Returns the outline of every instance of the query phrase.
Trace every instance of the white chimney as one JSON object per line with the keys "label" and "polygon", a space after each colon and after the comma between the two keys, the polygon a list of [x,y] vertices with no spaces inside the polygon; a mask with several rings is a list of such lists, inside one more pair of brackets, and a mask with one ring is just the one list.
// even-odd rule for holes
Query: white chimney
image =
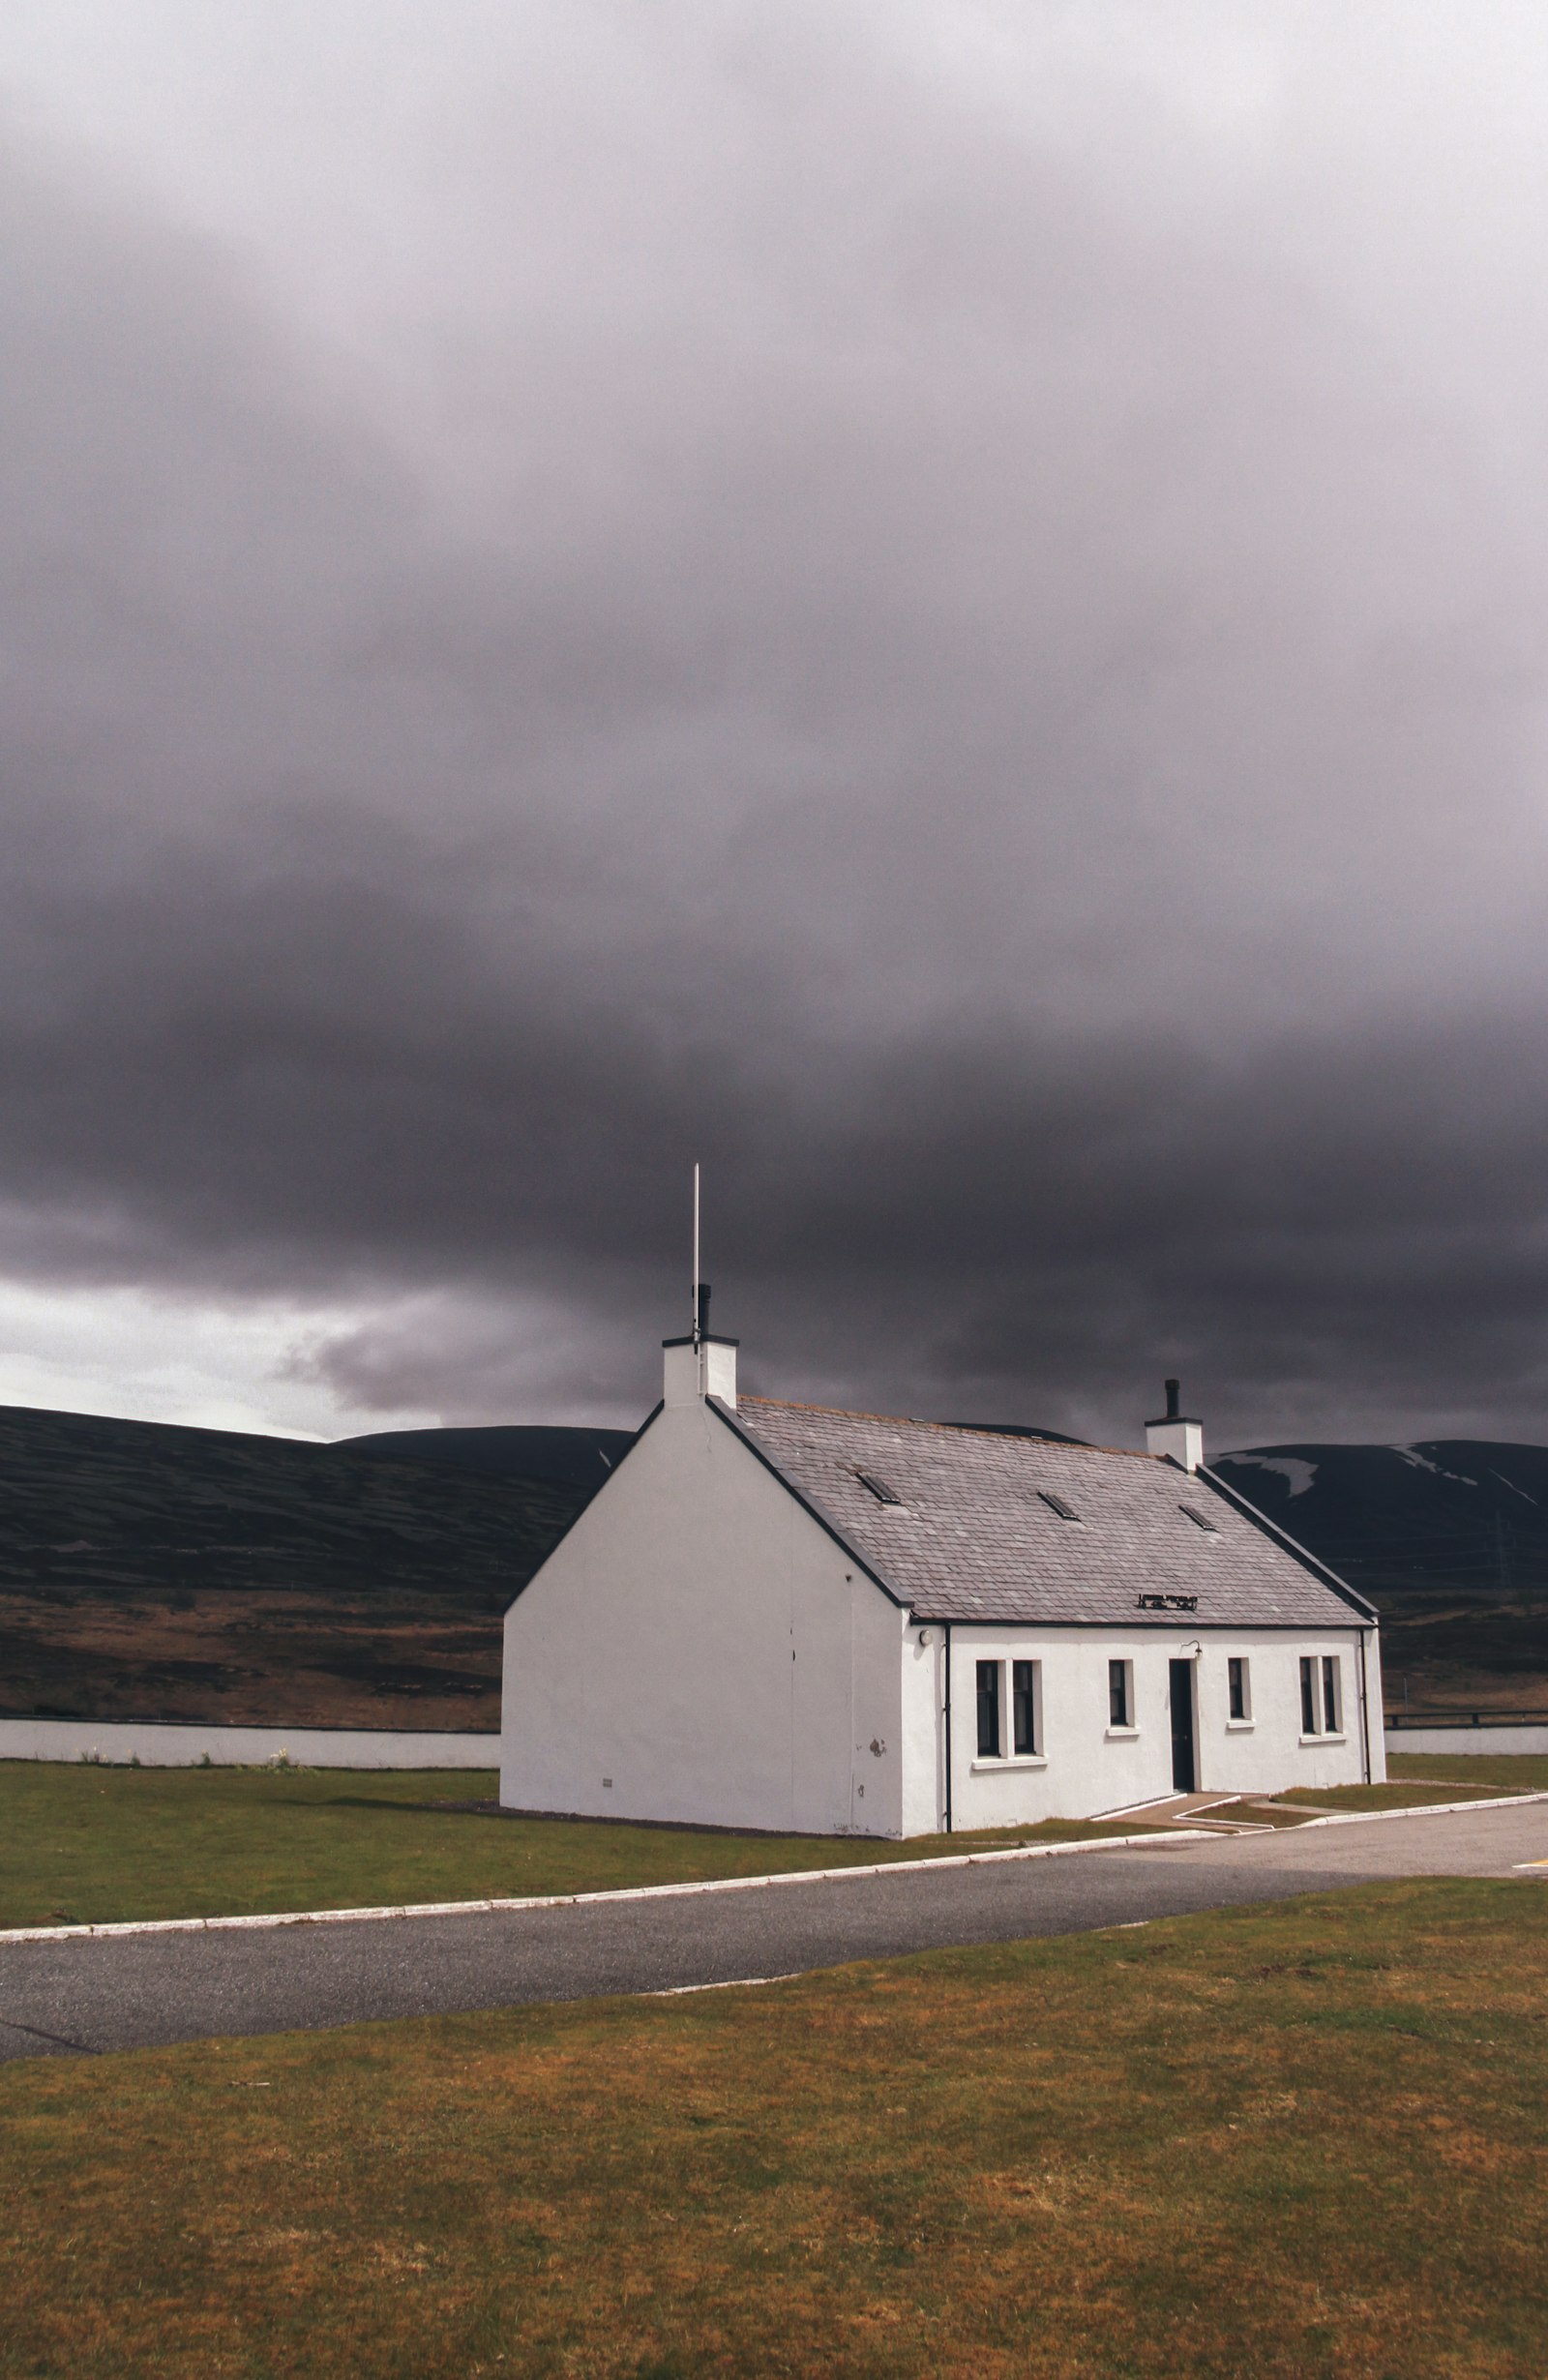
{"label": "white chimney", "polygon": [[733,1409],[736,1405],[736,1340],[719,1337],[696,1339],[690,1337],[664,1341],[664,1402],[669,1407],[715,1397]]}
{"label": "white chimney", "polygon": [[1179,1383],[1175,1378],[1165,1382],[1166,1413],[1162,1417],[1147,1421],[1146,1428],[1147,1452],[1152,1456],[1169,1457],[1189,1473],[1198,1471],[1204,1460],[1202,1424],[1198,1419],[1181,1414],[1179,1408]]}
{"label": "white chimney", "polygon": [[716,1397],[732,1409],[736,1407],[736,1340],[711,1335],[708,1329],[709,1284],[700,1284],[696,1294],[697,1329],[690,1336],[664,1341],[664,1403],[670,1407]]}

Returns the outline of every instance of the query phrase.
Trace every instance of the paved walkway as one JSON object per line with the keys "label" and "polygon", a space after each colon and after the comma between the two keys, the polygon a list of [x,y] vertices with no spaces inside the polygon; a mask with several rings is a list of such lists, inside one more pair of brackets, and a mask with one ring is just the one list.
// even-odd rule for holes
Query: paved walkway
{"label": "paved walkway", "polygon": [[516,2004],[692,1988],[938,1948],[1060,1934],[1414,1874],[1501,1875],[1548,1857],[1548,1803],[1320,1829],[964,1867],[939,1866],[648,1899],[582,1902],[522,1911],[254,1930],[0,1944],[0,2059],[109,2050]]}

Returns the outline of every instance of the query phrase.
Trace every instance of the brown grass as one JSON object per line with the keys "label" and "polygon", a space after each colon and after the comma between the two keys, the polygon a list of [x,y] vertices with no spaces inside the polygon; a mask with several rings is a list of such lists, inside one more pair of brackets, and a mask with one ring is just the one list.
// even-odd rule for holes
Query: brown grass
{"label": "brown grass", "polygon": [[50,1597],[36,1592],[0,1593],[0,1672],[8,1710],[92,1713],[80,1721],[171,1719],[194,1723],[498,1731],[500,1631],[498,1619],[405,1607],[402,1599],[384,1596],[358,1610],[308,1594],[259,1591],[190,1592],[165,1600],[121,1595]]}
{"label": "brown grass", "polygon": [[475,2380],[475,2375],[972,2375],[974,2380],[1540,2380],[1547,2367],[1548,1898],[1534,1884],[1422,1881],[1129,1930],[853,1967],[762,1989],[551,2008],[6,2068],[0,2074],[0,2373],[11,2379]]}

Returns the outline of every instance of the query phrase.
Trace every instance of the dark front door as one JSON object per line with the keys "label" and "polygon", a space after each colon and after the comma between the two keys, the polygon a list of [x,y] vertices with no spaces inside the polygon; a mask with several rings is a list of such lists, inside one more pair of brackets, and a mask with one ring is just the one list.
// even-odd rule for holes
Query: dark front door
{"label": "dark front door", "polygon": [[1185,1660],[1171,1660],[1170,1665],[1170,1692],[1174,1787],[1177,1792],[1191,1793],[1197,1790],[1193,1688],[1193,1662]]}

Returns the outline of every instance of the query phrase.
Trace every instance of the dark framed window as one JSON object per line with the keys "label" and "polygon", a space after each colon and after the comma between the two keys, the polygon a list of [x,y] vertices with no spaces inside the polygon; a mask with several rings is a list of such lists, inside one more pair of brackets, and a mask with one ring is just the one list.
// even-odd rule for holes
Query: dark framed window
{"label": "dark framed window", "polygon": [[1247,1666],[1244,1657],[1231,1657],[1228,1661],[1229,1716],[1234,1720],[1243,1720],[1248,1716],[1247,1688]]}
{"label": "dark framed window", "polygon": [[1115,1659],[1109,1662],[1110,1726],[1126,1728],[1131,1725],[1130,1665],[1126,1660]]}
{"label": "dark framed window", "polygon": [[1309,1737],[1318,1733],[1315,1662],[1312,1657],[1302,1656],[1299,1663],[1301,1714],[1301,1733]]}
{"label": "dark framed window", "polygon": [[976,1663],[977,1747],[979,1758],[1001,1757],[1000,1717],[1000,1662],[981,1660]]}
{"label": "dark framed window", "polygon": [[1340,1722],[1338,1662],[1335,1656],[1325,1656],[1322,1663],[1325,1732],[1330,1735],[1340,1733]]}
{"label": "dark framed window", "polygon": [[1012,1736],[1014,1752],[1018,1755],[1034,1756],[1040,1748],[1036,1740],[1037,1727],[1035,1664],[1030,1660],[1018,1660],[1013,1663],[1012,1680]]}

